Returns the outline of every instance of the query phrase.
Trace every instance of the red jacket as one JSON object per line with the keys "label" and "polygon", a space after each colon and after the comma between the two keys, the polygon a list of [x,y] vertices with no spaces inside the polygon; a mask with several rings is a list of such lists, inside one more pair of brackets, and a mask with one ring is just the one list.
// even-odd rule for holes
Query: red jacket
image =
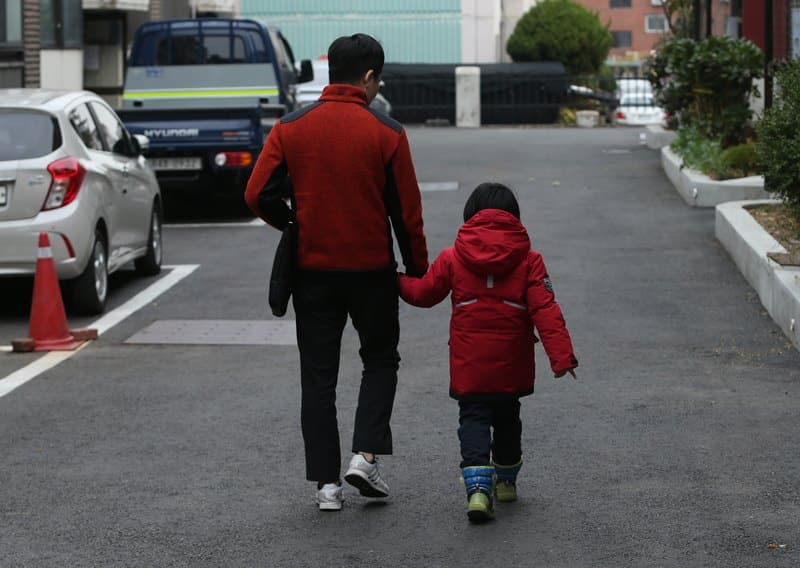
{"label": "red jacket", "polygon": [[461,227],[454,245],[442,251],[425,276],[420,279],[399,275],[401,297],[410,304],[421,307],[432,307],[451,293],[452,313],[450,328],[450,394],[455,398],[522,396],[533,392],[535,376],[534,355],[535,327],[538,331],[554,372],[566,371],[578,365],[560,307],[555,300],[548,274],[540,254],[531,249],[528,234],[518,219],[503,210],[487,209],[479,212]]}
{"label": "red jacket", "polygon": [[284,200],[292,199],[296,205],[298,232],[298,266],[305,269],[324,270],[380,270],[395,267],[389,219],[394,230],[407,272],[422,275],[428,268],[426,241],[423,231],[421,199],[405,131],[398,122],[368,108],[364,89],[351,85],[333,84],[325,88],[319,101],[285,116],[272,128],[247,184],[245,199],[251,210],[273,226],[282,230],[292,215]]}

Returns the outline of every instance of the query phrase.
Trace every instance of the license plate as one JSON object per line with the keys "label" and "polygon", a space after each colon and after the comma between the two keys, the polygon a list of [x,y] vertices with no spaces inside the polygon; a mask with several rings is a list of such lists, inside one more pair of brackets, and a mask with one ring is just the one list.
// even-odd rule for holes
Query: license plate
{"label": "license plate", "polygon": [[8,198],[8,187],[5,185],[0,184],[0,206],[4,206],[7,204]]}
{"label": "license plate", "polygon": [[149,158],[148,161],[155,170],[202,170],[202,159],[198,157],[176,157],[174,158]]}

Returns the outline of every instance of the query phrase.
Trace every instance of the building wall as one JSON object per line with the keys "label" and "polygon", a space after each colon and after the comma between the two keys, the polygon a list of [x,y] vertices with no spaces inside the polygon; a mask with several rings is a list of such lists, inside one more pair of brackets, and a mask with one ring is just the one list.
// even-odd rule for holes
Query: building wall
{"label": "building wall", "polygon": [[[313,59],[325,54],[330,43],[339,36],[362,32],[372,35],[382,43],[388,62],[454,63],[462,60],[461,0],[400,0],[375,2],[370,0],[241,0],[241,17],[257,19],[279,27],[292,46],[297,59]],[[493,5],[496,0],[481,0]]]}
{"label": "building wall", "polygon": [[24,74],[24,81],[25,87],[32,88],[39,87],[40,83],[40,12],[38,0],[25,0],[23,7],[24,62],[25,67]]}
{"label": "building wall", "polygon": [[[612,8],[612,0],[576,0],[581,4],[598,13],[601,22],[609,24],[610,32],[631,32],[631,45],[627,47],[616,47],[612,49],[612,55],[621,55],[631,52],[636,52],[641,55],[646,55],[662,37],[662,33],[648,32],[646,28],[646,16],[663,16],[664,13],[659,0],[630,0],[630,7],[618,7]],[[712,4],[712,35],[726,35],[728,22],[731,15],[731,2],[727,0],[714,0]]]}
{"label": "building wall", "polygon": [[79,90],[83,88],[83,50],[77,49],[49,49],[40,51],[41,63],[41,87],[54,89]]}
{"label": "building wall", "polygon": [[21,0],[6,1],[0,4],[0,27],[0,75],[0,88],[20,87],[25,85],[25,41],[23,20],[24,16],[24,6]]}
{"label": "building wall", "polygon": [[[789,18],[790,14],[789,7],[789,0],[774,0],[773,5],[773,54],[776,59],[781,59],[789,56],[789,37],[790,33]],[[743,35],[754,42],[763,49],[764,45],[764,0],[743,0]]]}

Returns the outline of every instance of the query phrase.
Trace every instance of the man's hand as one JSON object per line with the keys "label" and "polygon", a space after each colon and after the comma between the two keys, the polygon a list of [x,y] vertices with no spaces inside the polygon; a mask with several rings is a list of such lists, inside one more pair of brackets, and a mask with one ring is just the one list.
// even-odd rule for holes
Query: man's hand
{"label": "man's hand", "polygon": [[575,373],[574,369],[567,369],[569,370],[561,371],[559,372],[554,375],[556,379],[564,377],[568,372],[573,378],[573,379],[577,379],[576,373]]}

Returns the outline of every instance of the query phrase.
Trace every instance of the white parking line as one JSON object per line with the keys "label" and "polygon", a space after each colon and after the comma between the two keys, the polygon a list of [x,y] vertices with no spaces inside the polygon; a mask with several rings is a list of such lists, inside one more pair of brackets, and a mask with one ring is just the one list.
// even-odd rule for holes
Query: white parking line
{"label": "white parking line", "polygon": [[[248,221],[229,222],[170,223],[164,224],[164,228],[173,229],[223,228],[240,228],[259,227],[266,226],[265,222],[259,218]],[[419,182],[419,187],[421,192],[457,191],[460,184],[456,181],[445,181],[443,182]]]}
{"label": "white parking line", "polygon": [[[125,319],[138,310],[144,307],[188,276],[197,269],[200,265],[177,265],[163,267],[172,270],[167,274],[121,305],[104,315],[88,326],[97,329],[98,334],[102,334]],[[39,375],[71,357],[90,343],[86,342],[74,351],[56,351],[50,352],[0,380],[0,398],[11,392]]]}
{"label": "white parking line", "polygon": [[267,225],[259,217],[250,221],[234,222],[225,222],[181,223],[164,224],[162,227],[172,229],[186,229],[209,228],[244,228],[262,226]]}
{"label": "white parking line", "polygon": [[445,191],[457,191],[459,188],[459,183],[455,181],[445,181],[443,182],[420,182],[419,187],[422,192]]}

